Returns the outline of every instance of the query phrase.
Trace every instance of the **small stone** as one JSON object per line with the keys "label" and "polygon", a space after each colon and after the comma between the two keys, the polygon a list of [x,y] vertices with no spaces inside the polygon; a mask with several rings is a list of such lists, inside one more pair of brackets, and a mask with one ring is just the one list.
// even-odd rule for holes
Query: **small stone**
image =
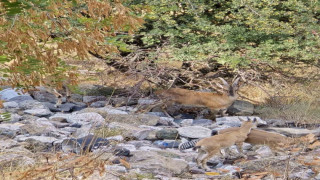
{"label": "small stone", "polygon": [[180,124],[182,127],[191,126],[192,125],[194,120],[192,119],[183,119],[180,123]]}
{"label": "small stone", "polygon": [[31,109],[29,110],[25,110],[24,113],[40,117],[48,116],[52,114],[52,112],[50,110],[46,109]]}
{"label": "small stone", "polygon": [[120,173],[126,173],[127,171],[125,167],[124,166],[114,165],[105,165],[105,169],[108,171]]}
{"label": "small stone", "polygon": [[108,99],[104,96],[83,96],[83,102],[86,103],[90,103],[98,101],[104,101]]}
{"label": "small stone", "polygon": [[90,104],[90,107],[98,108],[103,107],[106,105],[107,101],[98,101],[96,102],[92,102],[94,103]]}
{"label": "small stone", "polygon": [[271,150],[268,146],[262,146],[254,152],[256,152],[256,153],[262,157],[268,157],[273,155],[272,151]]}
{"label": "small stone", "polygon": [[171,129],[167,128],[156,132],[156,137],[159,139],[177,139],[178,137],[178,131],[177,129],[169,128]]}
{"label": "small stone", "polygon": [[184,127],[178,128],[179,135],[182,136],[190,138],[203,138],[211,136],[211,130],[207,128],[199,126],[187,126],[189,127]]}
{"label": "small stone", "polygon": [[96,126],[102,125],[103,124],[105,120],[104,119],[100,114],[92,112],[90,114],[90,112],[88,113],[74,113],[66,120],[70,123],[87,124],[92,124]]}
{"label": "small stone", "polygon": [[24,110],[33,109],[46,109],[46,108],[41,102],[34,100],[27,100],[17,103],[19,104],[19,108]]}
{"label": "small stone", "polygon": [[213,124],[212,120],[208,119],[195,119],[194,121],[193,119],[192,125],[195,126],[209,126]]}
{"label": "small stone", "polygon": [[49,117],[49,120],[54,121],[63,122],[67,122],[67,119],[69,119],[71,115],[72,114],[57,113]]}

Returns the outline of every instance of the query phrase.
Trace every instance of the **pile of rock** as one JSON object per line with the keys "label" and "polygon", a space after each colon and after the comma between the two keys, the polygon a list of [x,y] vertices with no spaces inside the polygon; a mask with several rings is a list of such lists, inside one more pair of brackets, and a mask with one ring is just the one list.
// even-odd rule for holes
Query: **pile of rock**
{"label": "pile of rock", "polygon": [[[85,151],[102,152],[117,157],[125,157],[130,164],[130,169],[116,163],[106,166],[107,170],[112,171],[128,176],[135,174],[152,174],[154,178],[169,179],[173,177],[192,178],[206,178],[210,176],[197,167],[194,161],[197,153],[191,150],[183,153],[176,148],[183,141],[211,136],[212,132],[227,128],[240,126],[240,116],[217,118],[215,122],[208,119],[177,119],[166,117],[162,112],[150,112],[143,114],[135,114],[135,106],[114,107],[106,104],[111,101],[104,96],[88,96],[72,95],[78,102],[62,104],[59,108],[54,107],[55,97],[49,94],[37,92],[33,97],[27,94],[23,94],[12,89],[6,89],[0,92],[1,99],[5,101],[0,111],[2,119],[0,126],[0,150],[2,154],[0,158],[0,165],[4,166],[9,163],[13,165],[36,165],[35,154],[41,152],[72,152],[80,154]],[[219,165],[212,169],[220,174],[215,177],[222,177],[228,175],[235,178],[244,171],[252,169],[254,165],[267,161],[274,162],[288,160],[288,155],[274,156],[272,151],[266,146],[252,146],[246,143],[243,148],[250,154],[252,160],[244,162],[231,164],[226,161],[224,165],[219,158],[213,158],[210,162],[214,165]],[[247,115],[253,115],[253,105],[238,100],[229,110],[230,113],[251,119],[256,118],[260,125],[268,126],[267,122],[257,117]],[[292,178],[309,178],[314,176],[316,172],[306,166],[295,164]],[[298,134],[303,131],[303,134],[317,131],[296,130],[290,133]],[[112,175],[104,174],[103,178],[116,178]],[[116,102],[124,102],[122,98],[112,100]],[[286,135],[291,134],[287,131],[281,129]],[[6,114],[10,114],[9,119],[3,117]],[[93,135],[93,134],[100,135],[100,139]],[[130,105],[145,101],[141,100]]]}

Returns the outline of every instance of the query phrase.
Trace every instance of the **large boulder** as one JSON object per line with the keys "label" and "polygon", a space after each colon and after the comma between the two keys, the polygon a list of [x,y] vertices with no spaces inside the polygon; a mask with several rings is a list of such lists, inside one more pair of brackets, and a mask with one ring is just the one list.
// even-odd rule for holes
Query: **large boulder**
{"label": "large boulder", "polygon": [[252,115],[254,112],[254,105],[247,101],[240,100],[236,100],[227,110],[227,113],[231,115],[243,116]]}

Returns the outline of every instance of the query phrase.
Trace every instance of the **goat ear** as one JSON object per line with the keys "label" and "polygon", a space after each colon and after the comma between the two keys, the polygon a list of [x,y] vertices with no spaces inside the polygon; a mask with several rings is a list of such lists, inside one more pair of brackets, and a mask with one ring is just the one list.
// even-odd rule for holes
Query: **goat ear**
{"label": "goat ear", "polygon": [[240,77],[239,77],[236,79],[235,80],[232,84],[232,87],[237,87],[240,79]]}
{"label": "goat ear", "polygon": [[227,81],[220,77],[219,78],[222,82],[224,86],[229,87],[229,85]]}

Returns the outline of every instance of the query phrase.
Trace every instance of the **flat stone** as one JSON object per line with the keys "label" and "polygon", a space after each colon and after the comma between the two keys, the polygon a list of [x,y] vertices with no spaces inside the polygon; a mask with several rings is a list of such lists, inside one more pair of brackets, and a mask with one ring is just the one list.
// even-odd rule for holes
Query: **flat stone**
{"label": "flat stone", "polygon": [[19,95],[24,94],[22,92],[16,89],[9,88],[7,89],[1,90],[0,93],[0,99],[3,100],[7,101],[12,98],[17,96],[21,96]]}
{"label": "flat stone", "polygon": [[63,122],[67,122],[67,121],[71,116],[71,114],[55,113],[57,114],[53,114],[55,115],[49,117],[49,120],[54,121]]}
{"label": "flat stone", "polygon": [[12,101],[10,102],[4,102],[3,105],[4,108],[18,108],[19,106],[17,102]]}
{"label": "flat stone", "polygon": [[86,103],[91,103],[97,101],[104,101],[108,99],[104,96],[83,96],[83,102]]}
{"label": "flat stone", "polygon": [[179,135],[182,136],[190,138],[203,138],[211,136],[211,130],[207,128],[199,126],[189,126],[187,127],[182,127],[178,128]]}
{"label": "flat stone", "polygon": [[24,124],[18,123],[11,124],[3,123],[1,124],[0,125],[0,134],[3,135],[10,137],[14,137],[17,133],[21,131],[21,127],[25,125]]}
{"label": "flat stone", "polygon": [[33,109],[46,109],[46,108],[41,102],[34,100],[27,100],[17,103],[19,104],[19,108],[24,110]]}
{"label": "flat stone", "polygon": [[192,125],[195,126],[209,126],[213,124],[212,120],[208,119],[195,119],[194,121],[193,119]]}
{"label": "flat stone", "polygon": [[100,109],[104,111],[108,114],[128,114],[128,113],[122,110],[120,110],[113,108],[108,107],[104,107]]}
{"label": "flat stone", "polygon": [[100,114],[92,112],[90,114],[90,112],[88,113],[74,113],[66,120],[70,123],[76,124],[74,123],[81,124],[93,124],[97,126],[102,125],[105,121],[103,117]]}
{"label": "flat stone", "polygon": [[28,110],[25,110],[24,113],[29,114],[35,116],[42,117],[52,115],[52,112],[50,110],[46,109],[32,109]]}
{"label": "flat stone", "polygon": [[156,132],[156,137],[159,139],[177,139],[178,137],[178,130],[173,128],[167,128]]}
{"label": "flat stone", "polygon": [[92,102],[94,103],[90,104],[90,107],[98,108],[103,107],[107,104],[107,101],[98,101],[96,102]]}

